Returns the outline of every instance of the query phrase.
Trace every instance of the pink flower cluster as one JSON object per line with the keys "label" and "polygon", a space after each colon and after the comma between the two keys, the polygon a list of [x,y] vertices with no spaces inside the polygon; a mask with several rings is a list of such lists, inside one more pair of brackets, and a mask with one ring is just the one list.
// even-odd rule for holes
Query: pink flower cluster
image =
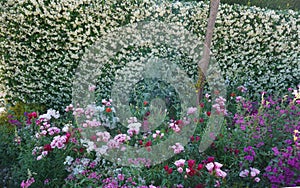
{"label": "pink flower cluster", "polygon": [[105,99],[103,99],[102,102],[103,105],[107,106],[111,106],[112,103],[112,99],[109,99],[108,101]]}
{"label": "pink flower cluster", "polygon": [[169,124],[169,126],[174,132],[179,133],[181,130],[182,125],[183,127],[183,121],[182,120],[178,120],[176,121],[171,121]]}
{"label": "pink flower cluster", "polygon": [[205,165],[207,166],[205,166],[209,172],[211,174],[215,173],[216,176],[219,177],[225,178],[227,175],[227,173],[221,170],[222,165],[223,166],[221,163],[215,162],[211,162],[207,164]]}
{"label": "pink flower cluster", "polygon": [[162,133],[158,130],[156,130],[154,134],[151,136],[155,139],[158,138],[162,138],[164,135],[164,133]]}
{"label": "pink flower cluster", "polygon": [[56,148],[57,147],[59,149],[61,149],[65,147],[65,145],[68,141],[70,137],[70,134],[67,133],[66,135],[58,135],[54,137],[50,145],[52,149]]}
{"label": "pink flower cluster", "polygon": [[56,119],[58,119],[60,116],[59,112],[52,109],[48,109],[46,114],[41,115],[39,116],[39,120],[49,121],[52,117]]}
{"label": "pink flower cluster", "polygon": [[179,143],[174,143],[176,144],[170,147],[174,150],[175,155],[176,154],[178,154],[184,151],[184,147]]}
{"label": "pink flower cluster", "polygon": [[84,109],[82,108],[75,108],[74,111],[72,107],[73,113],[73,115],[76,117],[78,117],[84,114]]}
{"label": "pink flower cluster", "polygon": [[248,177],[250,172],[250,176],[252,179],[253,177],[255,182],[259,182],[260,180],[260,178],[256,176],[260,174],[260,170],[259,170],[255,168],[250,167],[250,171],[247,169],[244,170],[239,173],[239,176],[243,178]]}
{"label": "pink flower cluster", "polygon": [[[47,133],[52,136],[52,135],[57,134],[58,134],[62,131],[58,128],[56,127],[51,127],[51,125],[47,120],[46,122],[37,122],[38,125],[40,125],[40,133],[36,133],[35,136],[36,138],[40,138],[42,136],[46,136],[47,134]],[[42,123],[42,125],[40,124]]]}
{"label": "pink flower cluster", "polygon": [[47,128],[49,129],[47,130],[49,135],[51,135],[51,136],[55,134],[59,134],[61,130],[59,128],[55,127],[49,127],[51,128]]}
{"label": "pink flower cluster", "polygon": [[127,133],[131,136],[139,134],[140,129],[141,125],[141,123],[139,123],[133,120],[134,121],[130,120],[127,122],[131,122],[128,126],[129,129],[128,129]]}
{"label": "pink flower cluster", "polygon": [[101,126],[101,122],[100,122],[95,119],[91,120],[87,120],[81,125],[85,128],[90,127],[97,127]]}
{"label": "pink flower cluster", "polygon": [[74,106],[71,104],[65,108],[65,110],[66,112],[73,111]]}
{"label": "pink flower cluster", "polygon": [[130,137],[128,135],[124,134],[119,134],[115,136],[114,139],[114,140],[120,142],[118,143],[123,143],[130,140]]}
{"label": "pink flower cluster", "polygon": [[98,142],[108,142],[111,136],[109,132],[105,131],[106,132],[97,132],[96,135],[98,136],[97,141]]}
{"label": "pink flower cluster", "polygon": [[108,148],[112,149],[115,148],[119,148],[121,143],[119,141],[111,139],[111,141],[110,139],[107,143]]}
{"label": "pink flower cluster", "polygon": [[[187,177],[189,176],[193,177],[191,176],[199,175],[200,173],[199,171],[203,168],[203,164],[201,164],[201,163],[197,165],[195,160],[189,159],[187,162],[187,168],[186,166],[185,171],[186,173],[185,178],[189,178]],[[186,161],[187,160],[181,159],[178,160],[174,162],[174,163],[177,168],[177,170],[179,173],[183,173]],[[167,170],[167,166],[164,166],[165,170]],[[169,170],[170,169],[169,167],[167,172],[170,173]]]}
{"label": "pink flower cluster", "polygon": [[227,115],[227,111],[225,105],[226,99],[224,99],[224,98],[220,96],[214,100],[217,102],[211,106],[214,108],[215,108],[218,115],[222,114],[223,115]]}
{"label": "pink flower cluster", "polygon": [[94,105],[88,105],[84,113],[86,118],[89,119],[91,119],[97,111],[96,108],[96,106]]}
{"label": "pink flower cluster", "polygon": [[32,185],[35,181],[35,180],[32,176],[31,178],[26,180],[25,182],[24,179],[21,183],[21,188],[29,188],[27,187],[31,186],[31,183]]}

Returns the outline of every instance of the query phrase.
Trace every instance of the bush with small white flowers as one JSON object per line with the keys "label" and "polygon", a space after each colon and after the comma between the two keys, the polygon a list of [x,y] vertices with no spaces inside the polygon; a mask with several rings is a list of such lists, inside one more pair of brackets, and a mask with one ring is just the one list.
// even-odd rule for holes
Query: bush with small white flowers
{"label": "bush with small white flowers", "polygon": [[[209,6],[203,2],[172,3],[168,1],[158,3],[153,0],[142,1],[136,0],[107,0],[103,1],[95,0],[57,0],[53,1],[31,0],[8,0],[0,2],[0,9],[1,13],[0,22],[0,82],[5,87],[6,97],[10,100],[45,104],[57,109],[70,103],[71,99],[72,79],[80,59],[86,48],[96,42],[102,36],[116,28],[128,24],[141,21],[158,20],[168,22],[179,22],[203,41],[205,33]],[[221,4],[217,19],[212,51],[222,70],[229,84],[244,83],[250,91],[264,91],[280,93],[284,91],[286,87],[294,87],[300,76],[300,49],[299,45],[300,39],[300,19],[299,12],[290,10],[286,11],[276,11],[252,7]],[[187,67],[186,72],[192,71],[195,77],[197,62],[182,61],[183,67]],[[110,85],[112,81],[106,80],[106,84]]]}

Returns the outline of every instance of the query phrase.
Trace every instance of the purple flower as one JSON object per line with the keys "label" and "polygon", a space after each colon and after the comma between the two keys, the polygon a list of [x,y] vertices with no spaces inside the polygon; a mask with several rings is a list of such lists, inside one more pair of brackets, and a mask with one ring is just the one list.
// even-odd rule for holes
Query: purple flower
{"label": "purple flower", "polygon": [[267,166],[265,169],[266,172],[271,172],[272,171],[272,167],[271,166]]}
{"label": "purple flower", "polygon": [[281,153],[279,152],[277,147],[273,147],[272,150],[273,151],[275,156],[277,156]]}
{"label": "purple flower", "polygon": [[248,155],[244,157],[244,159],[250,161],[251,163],[254,159],[254,157],[250,155]]}
{"label": "purple flower", "polygon": [[256,147],[259,148],[264,145],[266,144],[263,142],[258,142],[260,143],[256,144]]}
{"label": "purple flower", "polygon": [[293,141],[289,139],[287,140],[284,141],[284,142],[289,145],[293,144]]}

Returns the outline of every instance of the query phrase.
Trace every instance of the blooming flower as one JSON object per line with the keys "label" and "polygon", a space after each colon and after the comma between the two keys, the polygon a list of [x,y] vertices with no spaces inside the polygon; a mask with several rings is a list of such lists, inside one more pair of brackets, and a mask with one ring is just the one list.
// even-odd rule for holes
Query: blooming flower
{"label": "blooming flower", "polygon": [[97,132],[96,135],[98,136],[97,141],[98,142],[108,142],[110,138],[111,137],[109,132],[105,131],[106,132]]}
{"label": "blooming flower", "polygon": [[177,166],[175,167],[183,167],[185,163],[185,160],[184,159],[180,159],[176,161],[173,163]]}
{"label": "blooming flower", "polygon": [[194,114],[197,110],[197,108],[195,107],[191,107],[189,108],[188,109],[187,114],[190,115],[190,114]]}
{"label": "blooming flower", "polygon": [[179,143],[174,143],[176,144],[170,147],[173,149],[175,154],[178,154],[182,152],[183,150],[184,152],[184,147]]}
{"label": "blooming flower", "polygon": [[74,110],[73,109],[73,105],[71,104],[69,105],[65,108],[66,113],[67,112]]}
{"label": "blooming flower", "polygon": [[207,166],[205,166],[210,173],[212,172],[214,168],[214,164],[211,162],[209,163],[205,165]]}
{"label": "blooming flower", "polygon": [[221,163],[215,162],[209,162],[209,163],[205,165],[207,166],[205,166],[211,175],[212,174],[214,170],[216,174],[216,176],[224,178],[227,176],[227,173],[223,171],[220,169],[223,165]]}
{"label": "blooming flower", "polygon": [[115,136],[114,139],[115,140],[119,142],[119,143],[123,143],[130,140],[130,137],[125,134],[119,134]]}
{"label": "blooming flower", "polygon": [[191,159],[189,160],[188,161],[188,167],[192,169],[193,167],[194,169],[195,163],[196,161]]}
{"label": "blooming flower", "polygon": [[184,172],[183,171],[183,168],[181,167],[180,167],[176,170],[180,173]]}
{"label": "blooming flower", "polygon": [[225,178],[227,175],[228,174],[220,169],[216,169],[215,172],[216,170],[216,175],[219,177]]}
{"label": "blooming flower", "polygon": [[245,169],[246,170],[241,171],[239,175],[240,177],[244,177],[243,178],[248,176],[249,174],[249,170]]}
{"label": "blooming flower", "polygon": [[253,177],[257,176],[260,172],[258,169],[250,167],[251,173],[250,171],[251,177]]}
{"label": "blooming flower", "polygon": [[32,185],[35,181],[36,180],[32,177],[30,178],[25,181],[23,180],[21,183],[21,188],[29,188],[27,187],[31,186],[31,183]]}
{"label": "blooming flower", "polygon": [[119,180],[123,181],[125,178],[126,177],[122,174],[118,174],[118,176],[117,176]]}
{"label": "blooming flower", "polygon": [[130,123],[128,126],[129,130],[126,132],[131,136],[133,136],[133,134],[138,134],[140,130],[141,124],[142,123],[133,122],[135,123]]}

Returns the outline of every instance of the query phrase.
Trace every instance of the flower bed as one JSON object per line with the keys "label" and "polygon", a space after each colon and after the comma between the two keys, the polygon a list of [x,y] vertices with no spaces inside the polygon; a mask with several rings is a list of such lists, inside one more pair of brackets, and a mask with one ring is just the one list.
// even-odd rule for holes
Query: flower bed
{"label": "flower bed", "polygon": [[[231,92],[227,100],[227,107],[222,105],[226,100],[221,97],[212,102],[210,94],[206,94],[204,99],[198,108],[191,107],[182,119],[167,119],[156,129],[149,131],[143,131],[145,120],[138,123],[139,118],[132,117],[128,119],[127,126],[120,125],[115,115],[114,103],[110,100],[102,100],[100,106],[92,105],[81,107],[67,106],[62,114],[57,111],[50,109],[44,114],[29,112],[25,114],[23,121],[17,120],[9,122],[15,125],[16,133],[10,135],[3,147],[12,154],[16,156],[17,162],[11,166],[13,180],[23,187],[139,187],[275,187],[300,185],[300,123],[299,119],[300,111],[300,85],[298,89],[289,89],[288,94],[281,98],[276,99],[264,92],[262,93],[260,101],[250,101],[245,97],[246,87],[240,87],[235,91]],[[201,153],[197,149],[202,141],[203,133],[207,123],[212,116],[212,108],[225,117],[220,133],[215,135],[215,139],[208,149]],[[189,136],[187,144],[177,143],[159,151],[160,159],[167,151],[173,153],[171,157],[164,159],[157,165],[151,153],[158,154],[156,145],[174,136],[180,136],[184,129],[189,127],[192,122],[197,122],[197,129]],[[132,147],[150,157],[133,157],[128,151]],[[146,118],[150,103],[144,101],[141,105],[136,106],[143,111]],[[0,164],[8,167],[10,162],[6,160],[6,164]],[[129,163],[124,165],[124,160]],[[192,115],[196,115],[195,120]]]}

